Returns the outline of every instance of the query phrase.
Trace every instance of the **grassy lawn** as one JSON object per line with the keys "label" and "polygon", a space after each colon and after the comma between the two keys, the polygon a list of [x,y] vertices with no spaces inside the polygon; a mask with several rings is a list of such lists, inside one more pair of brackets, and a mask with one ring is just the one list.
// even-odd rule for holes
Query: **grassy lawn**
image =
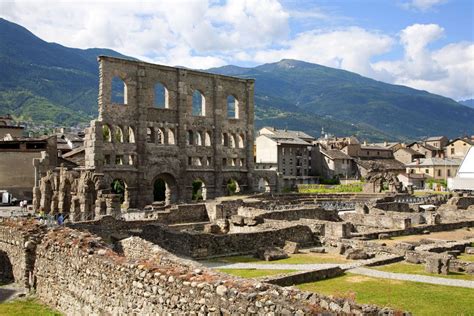
{"label": "grassy lawn", "polygon": [[362,192],[363,183],[355,183],[353,184],[328,185],[318,184],[298,185],[298,192],[301,193],[349,193]]}
{"label": "grassy lawn", "polygon": [[258,269],[260,270],[254,269],[218,269],[218,271],[235,276],[241,277],[244,278],[255,278],[267,276],[268,276],[291,273],[291,272],[295,272],[297,270],[266,270]]}
{"label": "grassy lawn", "polygon": [[342,276],[317,282],[303,284],[296,287],[303,290],[316,292],[339,297],[355,297],[356,302],[362,304],[374,304],[380,306],[388,306],[400,310],[404,310],[412,312],[414,316],[421,315],[472,315],[474,310],[474,290],[466,288],[444,286],[413,282],[383,279],[369,277],[352,274],[347,274]]}
{"label": "grassy lawn", "polygon": [[325,254],[313,253],[301,253],[299,254],[294,254],[289,257],[290,258],[273,261],[268,261],[260,260],[251,256],[238,256],[218,258],[214,260],[218,262],[233,263],[245,263],[268,264],[314,264],[337,263],[346,263],[352,261],[346,259],[342,256],[333,254],[323,253]]}
{"label": "grassy lawn", "polygon": [[17,300],[10,302],[0,304],[0,315],[11,316],[32,316],[30,315],[39,316],[52,316],[61,315],[61,314],[52,310],[33,299],[29,299],[25,300]]}
{"label": "grassy lawn", "polygon": [[470,262],[474,262],[474,254],[462,254],[458,256],[458,260],[466,261]]}
{"label": "grassy lawn", "polygon": [[399,262],[400,263],[395,263],[383,266],[377,267],[373,267],[373,269],[389,272],[399,273],[414,274],[445,278],[458,279],[462,279],[472,281],[474,281],[474,275],[470,275],[465,273],[451,272],[447,275],[427,273],[425,270],[424,265],[420,264],[413,264],[409,263]]}

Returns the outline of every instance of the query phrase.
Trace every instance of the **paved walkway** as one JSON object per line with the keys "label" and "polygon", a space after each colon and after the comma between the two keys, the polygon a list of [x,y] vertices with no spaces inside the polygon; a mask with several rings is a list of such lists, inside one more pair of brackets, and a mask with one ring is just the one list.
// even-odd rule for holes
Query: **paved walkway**
{"label": "paved walkway", "polygon": [[211,262],[200,262],[207,267],[215,269],[246,269],[269,270],[288,270],[307,271],[325,269],[338,266],[342,269],[349,273],[358,274],[378,278],[417,282],[457,287],[474,288],[474,281],[436,277],[422,275],[386,272],[362,267],[365,263],[366,264],[372,260],[363,261],[340,264],[269,264],[245,263],[233,263]]}
{"label": "paved walkway", "polygon": [[399,280],[426,283],[440,285],[452,286],[459,287],[474,288],[474,281],[470,281],[466,280],[445,278],[435,277],[422,275],[412,274],[396,273],[388,272],[365,268],[361,267],[349,270],[346,272],[357,274],[373,277],[379,278]]}

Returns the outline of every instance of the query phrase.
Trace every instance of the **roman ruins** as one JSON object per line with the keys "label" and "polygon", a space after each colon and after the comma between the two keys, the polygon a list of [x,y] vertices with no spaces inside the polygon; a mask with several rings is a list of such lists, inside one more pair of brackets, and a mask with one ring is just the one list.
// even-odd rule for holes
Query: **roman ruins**
{"label": "roman ruins", "polygon": [[[66,314],[116,315],[131,314],[164,314],[223,315],[246,314],[308,315],[320,313],[366,315],[409,315],[409,313],[375,305],[359,304],[349,297],[328,296],[298,289],[294,285],[330,278],[365,267],[404,261],[421,265],[431,274],[446,274],[450,271],[474,274],[474,263],[462,260],[462,254],[473,253],[474,197],[466,193],[419,196],[400,190],[398,181],[389,173],[370,173],[363,193],[316,194],[275,193],[275,177],[270,170],[253,170],[253,81],[100,56],[99,116],[86,131],[85,150],[85,166],[74,168],[63,165],[51,167],[51,157],[46,153],[35,161],[37,181],[34,191],[34,208],[47,214],[64,213],[69,217],[63,227],[23,218],[0,219],[0,281],[12,281],[36,293],[41,301]],[[328,253],[344,257],[351,262],[255,279],[243,279],[216,271],[219,265],[210,259],[240,255],[254,255],[263,260],[277,260],[298,253]],[[119,77],[124,83],[123,103],[112,103],[112,77]],[[454,241],[449,238],[430,238],[430,234],[465,229],[466,235]],[[412,236],[414,240],[401,242],[391,237]],[[156,84],[162,91],[162,101],[157,103]],[[246,194],[224,197],[229,192]],[[388,191],[381,192],[384,185],[388,185]]]}

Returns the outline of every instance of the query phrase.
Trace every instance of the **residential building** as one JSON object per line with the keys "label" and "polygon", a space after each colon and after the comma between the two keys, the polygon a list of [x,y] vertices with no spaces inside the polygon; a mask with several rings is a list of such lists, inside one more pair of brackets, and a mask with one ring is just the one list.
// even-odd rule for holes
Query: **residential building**
{"label": "residential building", "polygon": [[33,159],[42,157],[42,151],[46,151],[50,157],[49,164],[53,166],[57,165],[56,141],[56,137],[49,137],[45,136],[38,138],[17,138],[9,140],[0,140],[0,190],[8,190],[16,199],[24,199],[31,200],[33,193],[32,191],[35,184],[35,169],[33,163]]}
{"label": "residential building", "polygon": [[282,188],[293,188],[296,184],[313,183],[317,182],[317,177],[312,176],[311,165],[311,150],[313,137],[303,132],[279,129],[271,127],[264,127],[259,131],[259,135],[256,139],[256,169],[265,169],[276,170],[281,181]]}
{"label": "residential building", "polygon": [[337,149],[326,149],[320,144],[313,147],[312,154],[312,160],[313,164],[312,167],[315,173],[327,179],[331,179],[337,177],[341,179],[348,179],[356,177],[356,170],[354,162],[352,158],[343,152]]}
{"label": "residential building", "polygon": [[406,147],[411,148],[416,151],[422,154],[427,158],[442,158],[445,156],[444,151],[444,149],[440,149],[429,144],[422,142],[415,142],[408,145]]}
{"label": "residential building", "polygon": [[435,136],[433,137],[429,137],[424,140],[424,143],[432,146],[438,149],[444,149],[445,146],[449,143],[449,139],[445,136]]}
{"label": "residential building", "polygon": [[413,174],[425,174],[429,178],[439,180],[445,180],[448,178],[456,176],[457,169],[458,169],[461,163],[461,159],[447,158],[425,158],[413,162],[406,165],[406,173]]}
{"label": "residential building", "polygon": [[414,187],[413,188],[417,189],[421,189],[425,188],[427,177],[425,174],[409,173],[402,173],[397,176],[397,177],[399,181],[403,183],[403,186],[406,187],[410,185]]}
{"label": "residential building", "polygon": [[474,146],[471,146],[468,151],[463,160],[458,170],[456,177],[452,179],[448,179],[448,187],[453,190],[465,190],[474,191]]}
{"label": "residential building", "polygon": [[417,151],[411,148],[407,147],[402,147],[393,152],[394,158],[404,164],[407,164],[412,162],[416,160],[416,159],[420,159],[425,158],[425,156]]}
{"label": "residential building", "polygon": [[445,153],[446,157],[451,158],[463,159],[466,155],[470,148],[474,145],[474,141],[469,138],[465,137],[467,138],[457,138],[448,143],[445,148]]}
{"label": "residential building", "polygon": [[24,133],[24,128],[25,127],[14,124],[13,118],[9,115],[4,115],[6,116],[0,116],[0,138],[2,138],[13,139],[18,137],[22,137]]}

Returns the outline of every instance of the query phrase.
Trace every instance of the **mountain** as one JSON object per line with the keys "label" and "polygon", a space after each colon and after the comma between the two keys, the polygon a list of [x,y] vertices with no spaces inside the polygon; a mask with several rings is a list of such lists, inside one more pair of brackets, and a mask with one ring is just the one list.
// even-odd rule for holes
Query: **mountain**
{"label": "mountain", "polygon": [[458,103],[459,103],[466,106],[473,108],[474,108],[474,99],[469,99],[465,100],[458,101]]}
{"label": "mountain", "polygon": [[[279,62],[266,64],[252,68],[229,66],[209,69],[210,72],[246,78],[255,78],[255,100],[260,112],[285,112],[294,126],[310,127],[303,123],[300,119],[313,120],[324,125],[325,130],[331,131],[335,126],[358,130],[355,134],[363,138],[368,135],[369,139],[387,139],[407,140],[432,135],[445,135],[453,137],[468,133],[474,134],[474,110],[462,105],[448,98],[403,86],[389,84],[367,78],[351,72],[296,60],[283,60]],[[274,118],[265,118],[269,125],[273,123],[281,128],[283,123]],[[320,128],[305,130],[317,136]]]}
{"label": "mountain", "polygon": [[82,121],[90,120],[97,112],[98,78],[98,67],[96,59],[98,55],[109,55],[125,58],[129,58],[110,49],[89,49],[83,50],[64,47],[58,44],[45,42],[21,26],[0,18],[0,67],[1,71],[0,82],[0,114],[10,113],[24,120],[40,121],[44,123],[60,123],[67,126]]}
{"label": "mountain", "polygon": [[[431,135],[444,135],[453,137],[468,133],[474,135],[473,110],[448,98],[409,88],[379,82],[350,72],[295,60],[282,61],[249,68],[240,67],[231,65],[207,70],[214,73],[255,79],[256,128],[270,124],[277,127],[301,130],[318,137],[323,126],[326,132],[338,135],[355,135],[362,139],[374,140],[406,140]],[[98,73],[97,55],[103,55],[130,58],[112,50],[95,48],[82,50],[65,47],[58,44],[45,42],[19,25],[0,19],[0,114],[10,113],[21,119],[68,125],[89,120],[97,115]]]}

